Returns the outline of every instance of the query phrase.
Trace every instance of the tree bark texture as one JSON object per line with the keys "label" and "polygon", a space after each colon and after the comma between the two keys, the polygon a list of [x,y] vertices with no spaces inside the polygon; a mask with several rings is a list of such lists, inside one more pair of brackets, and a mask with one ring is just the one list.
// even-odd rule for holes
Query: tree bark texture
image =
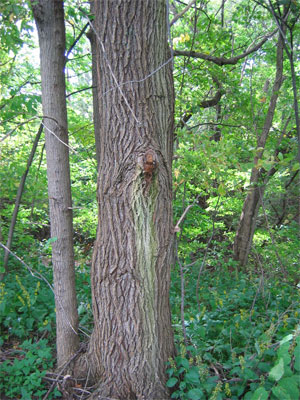
{"label": "tree bark texture", "polygon": [[277,44],[276,69],[276,75],[268,110],[263,128],[260,136],[257,142],[257,151],[254,160],[254,166],[251,173],[250,184],[249,190],[244,203],[233,247],[234,251],[234,258],[240,263],[241,267],[246,265],[251,248],[256,225],[257,217],[265,189],[265,183],[258,164],[262,158],[266,142],[272,123],[276,107],[277,100],[279,96],[279,92],[283,81],[283,38],[280,32]]}
{"label": "tree bark texture", "polygon": [[169,302],[170,268],[173,258],[172,185],[171,172],[173,137],[174,94],[171,62],[160,68],[170,57],[167,39],[166,4],[164,0],[150,1],[99,0],[95,2],[95,22],[97,46],[97,78],[99,109],[101,124],[98,134],[100,138],[100,153],[98,187],[99,221],[92,266],[92,287],[94,326],[89,348],[94,373],[98,378],[99,388],[92,398],[100,398],[162,400],[170,397],[165,387],[165,371],[167,359],[174,354]]}
{"label": "tree bark texture", "polygon": [[31,0],[32,8],[38,31],[40,51],[42,90],[42,100],[45,132],[47,167],[49,206],[51,230],[51,237],[56,239],[52,244],[52,259],[54,275],[54,283],[56,314],[57,353],[58,367],[64,364],[74,353],[77,349],[79,341],[77,333],[78,321],[75,282],[73,243],[72,208],[68,142],[67,113],[66,106],[64,69],[65,65],[65,35],[63,1],[59,0]]}

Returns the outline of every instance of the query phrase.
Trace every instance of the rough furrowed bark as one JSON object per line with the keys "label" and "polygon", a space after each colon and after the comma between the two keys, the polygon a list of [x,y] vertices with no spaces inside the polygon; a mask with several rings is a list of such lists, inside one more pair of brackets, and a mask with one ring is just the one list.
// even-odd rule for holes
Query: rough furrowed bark
{"label": "rough furrowed bark", "polygon": [[[168,358],[174,354],[174,348],[169,303],[170,267],[172,260],[173,229],[172,222],[172,184],[171,175],[174,95],[171,64],[166,65],[150,76],[152,72],[167,61],[170,56],[167,43],[166,8],[164,1],[143,2],[139,0],[127,1],[114,1],[102,0],[95,3],[98,73],[99,109],[101,123],[100,136],[100,154],[98,188],[99,221],[92,266],[92,291],[94,320],[95,324],[88,351],[92,366],[92,371],[99,384],[99,388],[91,398],[96,399],[107,397],[122,399],[168,399],[169,395],[165,387],[165,369]],[[120,86],[116,88],[116,80]]]}

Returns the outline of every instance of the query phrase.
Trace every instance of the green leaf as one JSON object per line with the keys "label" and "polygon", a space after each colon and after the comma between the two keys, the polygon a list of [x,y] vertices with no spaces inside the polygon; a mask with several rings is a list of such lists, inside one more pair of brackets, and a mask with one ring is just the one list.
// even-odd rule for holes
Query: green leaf
{"label": "green leaf", "polygon": [[293,376],[293,372],[290,367],[289,365],[285,365],[284,368],[284,376],[287,377],[291,377]]}
{"label": "green leaf", "polygon": [[177,372],[178,376],[179,375],[186,371],[184,367],[180,367]]}
{"label": "green leaf", "polygon": [[189,363],[187,359],[183,357],[177,356],[175,359],[176,363],[178,366],[182,366],[187,369],[189,369]]}
{"label": "green leaf", "polygon": [[289,365],[291,361],[291,357],[289,353],[290,343],[288,342],[284,342],[286,343],[282,344],[278,350],[277,354],[278,358],[282,358],[285,366]]}
{"label": "green leaf", "polygon": [[287,342],[291,341],[293,339],[293,335],[291,334],[290,334],[286,336],[280,341],[280,346]]}
{"label": "green leaf", "polygon": [[226,189],[224,183],[220,183],[220,185],[218,187],[217,191],[220,196],[225,196],[226,194]]}
{"label": "green leaf", "polygon": [[280,400],[294,400],[296,399],[292,399],[289,394],[283,387],[279,386],[275,386],[272,388],[272,392],[274,396]]}
{"label": "green leaf", "polygon": [[251,398],[251,400],[267,400],[269,395],[269,394],[265,389],[264,387],[258,387],[260,388],[256,389]]}
{"label": "green leaf", "polygon": [[166,382],[167,387],[174,387],[178,381],[178,379],[174,377],[171,377],[167,382],[167,384]]}
{"label": "green leaf", "polygon": [[185,358],[183,358],[181,364],[187,371],[189,368],[189,361]]}
{"label": "green leaf", "polygon": [[197,330],[197,334],[199,334],[199,338],[200,336],[203,340],[204,339],[206,334],[206,330],[205,327],[201,326],[200,327],[199,326]]}
{"label": "green leaf", "polygon": [[198,369],[191,369],[187,374],[186,372],[185,379],[186,381],[193,384],[198,384],[199,382],[199,374],[197,370]]}
{"label": "green leaf", "polygon": [[283,389],[287,391],[292,399],[299,399],[300,397],[299,389],[297,387],[297,381],[294,380],[293,377],[288,377],[280,380],[280,381],[278,384],[278,386],[282,387]]}
{"label": "green leaf", "polygon": [[179,389],[182,391],[186,388],[186,384],[187,385],[185,381],[181,381],[179,385]]}
{"label": "green leaf", "polygon": [[202,399],[204,395],[203,396],[203,392],[199,389],[195,388],[196,389],[192,389],[186,394],[188,395],[188,399],[194,400],[198,400]]}
{"label": "green leaf", "polygon": [[258,379],[257,373],[256,375],[255,372],[249,368],[245,368],[244,373],[244,375],[245,379],[249,380],[253,380]]}
{"label": "green leaf", "polygon": [[269,379],[273,381],[279,381],[282,377],[284,374],[284,362],[283,358],[280,358],[278,363],[270,370],[269,375]]}
{"label": "green leaf", "polygon": [[294,172],[299,170],[300,168],[300,164],[299,163],[295,163],[292,168],[293,173]]}

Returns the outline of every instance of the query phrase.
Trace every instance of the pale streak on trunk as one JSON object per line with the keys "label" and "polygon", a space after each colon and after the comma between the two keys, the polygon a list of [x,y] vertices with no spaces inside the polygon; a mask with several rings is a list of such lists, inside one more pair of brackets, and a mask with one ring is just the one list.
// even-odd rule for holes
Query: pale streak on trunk
{"label": "pale streak on trunk", "polygon": [[52,259],[54,275],[54,283],[56,314],[56,326],[57,358],[58,367],[63,365],[76,352],[79,342],[77,331],[78,327],[78,320],[75,281],[73,242],[72,209],[68,143],[67,112],[66,107],[64,66],[65,68],[65,35],[63,1],[58,0],[31,0],[32,7],[38,30],[40,51],[42,89],[42,100],[45,132],[46,148],[49,206],[51,230],[51,237],[58,239],[52,243]]}
{"label": "pale streak on trunk", "polygon": [[250,181],[250,187],[244,203],[233,247],[234,251],[234,258],[240,263],[241,267],[246,265],[251,248],[256,225],[257,216],[265,190],[265,185],[258,166],[258,162],[262,157],[266,142],[272,123],[276,107],[277,100],[279,96],[279,92],[283,81],[283,38],[279,32],[277,47],[276,74],[269,106],[262,132],[257,142],[257,152],[254,161],[254,166],[252,169]]}
{"label": "pale streak on trunk", "polygon": [[[165,369],[168,358],[174,354],[174,347],[169,302],[170,268],[173,258],[172,189],[171,171],[173,136],[174,95],[171,62],[142,82],[124,84],[121,88],[126,100],[115,85],[111,70],[119,83],[141,80],[170,58],[167,40],[166,11],[165,1],[130,1],[102,0],[95,3],[95,25],[97,32],[97,55],[100,126],[100,156],[98,186],[99,222],[93,257],[91,282],[93,302],[94,328],[89,348],[93,373],[98,378],[99,390],[91,398],[98,399],[107,396],[119,399],[132,399],[163,400],[170,397],[165,387]],[[147,172],[147,161],[151,164],[152,157],[156,162],[153,172]],[[103,43],[105,50],[104,55],[99,41]]]}

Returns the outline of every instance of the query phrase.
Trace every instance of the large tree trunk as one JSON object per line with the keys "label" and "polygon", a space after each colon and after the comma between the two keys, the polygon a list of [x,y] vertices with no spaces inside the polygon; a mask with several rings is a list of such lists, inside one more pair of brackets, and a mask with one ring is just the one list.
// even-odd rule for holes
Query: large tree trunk
{"label": "large tree trunk", "polygon": [[[241,267],[246,265],[251,248],[256,225],[256,222],[259,210],[265,189],[265,183],[258,164],[262,157],[268,135],[271,127],[279,93],[283,80],[283,38],[280,32],[277,44],[276,74],[269,106],[262,132],[257,142],[257,152],[254,161],[254,166],[251,173],[250,184],[249,190],[244,203],[233,247],[234,251],[234,258],[240,263]],[[282,28],[285,32],[286,27],[282,26]]]}
{"label": "large tree trunk", "polygon": [[56,239],[52,244],[52,259],[54,275],[54,283],[56,314],[57,356],[58,366],[63,365],[76,351],[79,341],[77,332],[78,326],[77,304],[76,299],[73,242],[72,211],[68,142],[67,115],[65,93],[65,77],[64,73],[65,61],[65,35],[63,1],[59,0],[31,0],[32,8],[38,31],[40,49],[42,92],[42,99],[46,144],[48,188],[51,233],[51,237]]}
{"label": "large tree trunk", "polygon": [[174,97],[171,62],[150,74],[170,58],[167,42],[166,5],[165,0],[149,1],[133,0],[129,1],[109,0],[95,1],[95,23],[97,43],[98,98],[101,127],[98,133],[100,140],[100,156],[98,185],[99,223],[93,257],[91,282],[93,302],[94,328],[89,347],[93,372],[99,383],[99,390],[92,397],[99,399],[106,396],[124,400],[136,399],[161,400],[170,398],[165,386],[165,369],[168,358],[174,354],[174,348],[169,303],[170,267],[173,259],[172,194],[171,165],[172,161]]}

